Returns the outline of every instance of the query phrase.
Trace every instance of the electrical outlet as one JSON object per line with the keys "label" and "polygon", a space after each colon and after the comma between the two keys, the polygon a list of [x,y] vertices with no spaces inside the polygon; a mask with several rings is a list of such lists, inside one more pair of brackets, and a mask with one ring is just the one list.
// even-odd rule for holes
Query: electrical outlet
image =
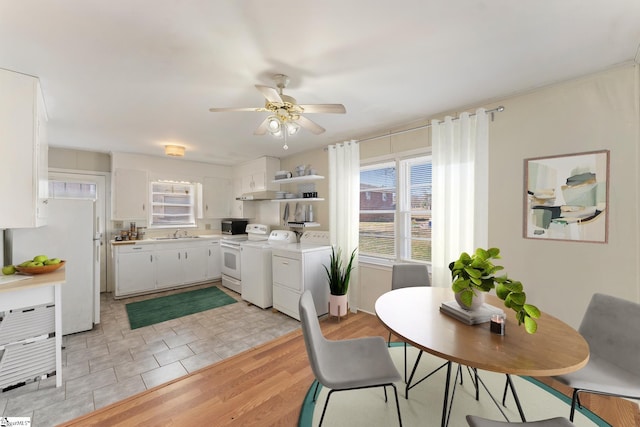
{"label": "electrical outlet", "polygon": [[122,229],[123,227],[123,222],[121,221],[115,221],[114,224],[114,228],[117,229]]}
{"label": "electrical outlet", "polygon": [[205,230],[211,230],[211,224],[207,224],[209,223],[205,224]]}

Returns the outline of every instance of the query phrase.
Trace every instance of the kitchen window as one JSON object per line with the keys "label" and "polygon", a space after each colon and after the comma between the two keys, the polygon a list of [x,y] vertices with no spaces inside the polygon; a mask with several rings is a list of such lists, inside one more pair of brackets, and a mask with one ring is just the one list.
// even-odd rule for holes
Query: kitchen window
{"label": "kitchen window", "polygon": [[183,227],[196,226],[195,215],[195,184],[186,182],[159,181],[151,182],[151,192],[150,227],[155,228]]}
{"label": "kitchen window", "polygon": [[406,261],[431,262],[431,224],[432,174],[431,156],[420,156],[409,158],[401,158],[363,166],[360,173],[360,199],[359,252],[364,259],[392,262]]}

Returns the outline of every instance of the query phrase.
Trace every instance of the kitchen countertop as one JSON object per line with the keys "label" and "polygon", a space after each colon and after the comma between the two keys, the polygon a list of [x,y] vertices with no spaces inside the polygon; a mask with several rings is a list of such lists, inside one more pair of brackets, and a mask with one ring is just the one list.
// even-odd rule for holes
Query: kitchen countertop
{"label": "kitchen countertop", "polygon": [[65,266],[53,272],[36,275],[26,275],[8,276],[12,278],[19,277],[25,277],[25,279],[11,281],[7,283],[2,283],[0,280],[0,293],[5,292],[9,292],[52,285],[65,283],[66,279]]}
{"label": "kitchen countertop", "polygon": [[176,238],[148,238],[141,240],[129,240],[119,241],[111,240],[111,244],[115,246],[124,245],[142,245],[163,243],[190,242],[194,242],[210,240],[218,240],[222,238],[222,235],[218,234],[212,234],[210,235],[200,235],[196,237]]}

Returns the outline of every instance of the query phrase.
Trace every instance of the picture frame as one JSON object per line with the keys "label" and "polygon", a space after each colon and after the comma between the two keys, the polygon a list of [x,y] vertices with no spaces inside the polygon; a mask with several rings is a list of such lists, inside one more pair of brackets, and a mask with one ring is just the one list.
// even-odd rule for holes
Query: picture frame
{"label": "picture frame", "polygon": [[608,243],[609,177],[610,154],[609,150],[595,151],[524,159],[524,204],[523,237],[530,239],[601,243]]}

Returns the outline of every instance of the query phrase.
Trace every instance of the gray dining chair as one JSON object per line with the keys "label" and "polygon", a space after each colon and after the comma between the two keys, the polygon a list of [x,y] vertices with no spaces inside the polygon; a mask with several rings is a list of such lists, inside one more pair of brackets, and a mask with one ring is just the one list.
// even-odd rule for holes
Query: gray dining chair
{"label": "gray dining chair", "polygon": [[[423,286],[431,286],[428,270],[426,265],[422,264],[410,264],[394,264],[392,268],[392,278],[391,289],[394,290],[408,287]],[[404,374],[405,384],[407,381],[407,343],[404,341]],[[388,346],[390,346],[392,332],[389,332],[387,343]]]}
{"label": "gray dining chair", "polygon": [[399,424],[402,425],[397,389],[394,383],[402,379],[392,360],[383,337],[368,337],[336,341],[326,339],[322,333],[312,295],[307,289],[302,295],[299,301],[299,312],[306,349],[312,370],[317,381],[313,398],[314,403],[317,397],[318,383],[330,389],[325,402],[319,425],[322,424],[330,398],[333,392],[378,387],[384,387],[385,403],[387,399],[387,386],[393,387]]}
{"label": "gray dining chair", "polygon": [[572,427],[575,425],[565,418],[559,417],[543,420],[527,422],[515,422],[495,421],[467,414],[466,419],[470,427],[505,427],[509,426],[530,427]]}
{"label": "gray dining chair", "polygon": [[573,421],[576,406],[581,407],[579,393],[589,393],[616,396],[633,399],[640,399],[640,333],[640,304],[605,294],[596,293],[592,296],[578,330],[588,343],[590,351],[590,356],[587,365],[577,371],[554,378],[573,389],[571,409],[569,419]]}

